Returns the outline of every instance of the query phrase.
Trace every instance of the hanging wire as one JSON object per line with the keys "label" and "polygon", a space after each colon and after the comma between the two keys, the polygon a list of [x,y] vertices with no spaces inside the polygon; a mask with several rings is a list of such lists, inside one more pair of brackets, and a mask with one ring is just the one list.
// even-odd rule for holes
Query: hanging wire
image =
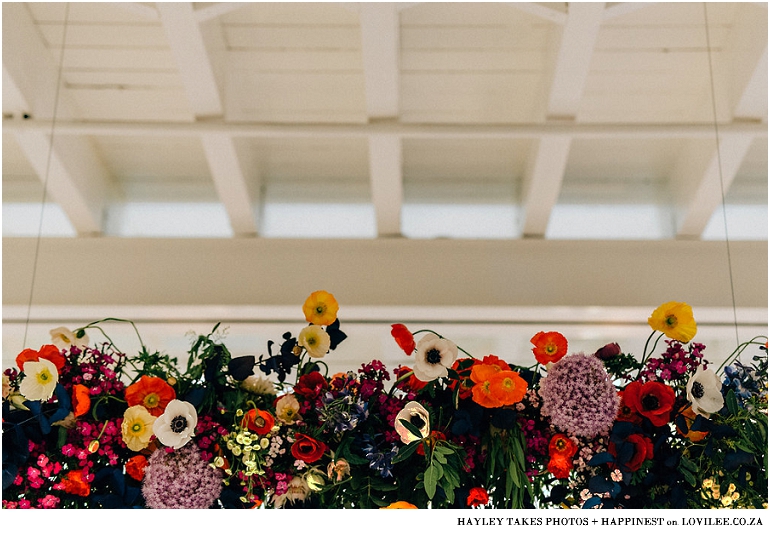
{"label": "hanging wire", "polygon": [[724,180],[723,177],[720,145],[719,124],[718,126],[712,53],[709,29],[708,10],[706,1],[703,5],[705,28],[706,46],[708,58],[712,111],[716,145],[716,152],[718,167],[718,174],[720,183],[721,203],[727,258],[728,270],[731,294],[736,344],[740,344],[737,313],[731,256],[729,235],[727,221]]}
{"label": "hanging wire", "polygon": [[63,61],[67,36],[70,4],[68,1],[65,5],[63,25],[63,30],[57,77],[54,97],[52,117],[48,150],[45,174],[43,180],[43,189],[40,210],[39,223],[34,255],[32,273],[22,347],[22,349],[26,348],[28,332],[31,314],[37,271],[40,247],[42,236],[44,216],[47,197],[47,191],[54,145],[55,133],[59,103],[59,96],[61,84],[63,68]]}

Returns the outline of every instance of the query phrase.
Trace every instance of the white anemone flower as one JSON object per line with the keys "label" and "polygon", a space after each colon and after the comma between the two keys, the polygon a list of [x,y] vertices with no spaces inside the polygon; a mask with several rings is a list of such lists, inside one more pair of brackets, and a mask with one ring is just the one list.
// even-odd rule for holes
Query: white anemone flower
{"label": "white anemone flower", "polygon": [[88,346],[90,341],[88,335],[83,332],[81,337],[77,337],[77,334],[63,326],[49,331],[54,345],[61,350],[68,350],[73,346],[82,349]]}
{"label": "white anemone flower", "polygon": [[24,376],[19,387],[19,393],[24,396],[27,400],[36,401],[46,401],[51,398],[58,382],[59,376],[56,366],[48,360],[42,358],[38,361],[26,361],[23,366]]}
{"label": "white anemone flower", "polygon": [[415,356],[415,362],[413,368],[414,376],[418,379],[424,382],[429,382],[441,377],[446,377],[448,373],[447,369],[451,367],[457,358],[458,350],[456,345],[451,341],[432,333],[428,333],[419,340],[416,345],[417,352]]}
{"label": "white anemone flower", "polygon": [[193,405],[188,402],[174,399],[168,403],[163,414],[154,421],[153,426],[153,432],[160,442],[165,446],[177,449],[187,444],[194,435],[195,428],[197,424],[197,413]]}
{"label": "white anemone flower", "polygon": [[306,349],[308,354],[312,357],[321,358],[329,351],[331,343],[330,336],[321,326],[315,325],[309,325],[301,330],[298,336],[298,344]]}
{"label": "white anemone flower", "polygon": [[719,411],[724,405],[724,399],[721,392],[722,386],[721,382],[715,372],[709,369],[698,368],[695,374],[691,376],[687,383],[686,390],[687,398],[692,404],[692,408],[694,412],[708,418],[712,414]]}
{"label": "white anemone flower", "polygon": [[[403,443],[408,444],[414,441],[420,440],[430,435],[429,413],[421,404],[415,401],[411,401],[397,414],[394,426]],[[407,421],[420,431],[420,435],[416,435],[409,431],[401,422],[402,419]]]}

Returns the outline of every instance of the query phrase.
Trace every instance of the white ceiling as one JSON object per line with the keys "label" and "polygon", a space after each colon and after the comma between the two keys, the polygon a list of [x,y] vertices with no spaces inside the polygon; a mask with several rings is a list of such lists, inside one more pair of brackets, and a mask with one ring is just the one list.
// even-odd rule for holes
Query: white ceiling
{"label": "white ceiling", "polygon": [[723,190],[731,239],[767,240],[767,3],[82,3],[3,3],[3,175],[4,235],[38,235],[41,202],[46,201],[44,235],[335,237],[422,237],[652,239],[724,239]]}

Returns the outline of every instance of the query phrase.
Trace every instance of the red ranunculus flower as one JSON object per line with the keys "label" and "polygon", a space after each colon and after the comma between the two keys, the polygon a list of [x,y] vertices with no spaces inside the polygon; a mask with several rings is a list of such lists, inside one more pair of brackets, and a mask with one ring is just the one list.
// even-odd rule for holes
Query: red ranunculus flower
{"label": "red ranunculus flower", "polygon": [[126,472],[130,477],[138,481],[142,481],[144,476],[144,472],[147,465],[148,465],[148,461],[146,457],[141,455],[137,455],[130,458],[125,464]]}
{"label": "red ranunculus flower", "polygon": [[411,355],[414,353],[416,345],[414,338],[412,334],[404,324],[392,324],[391,334],[399,346],[407,355]]}
{"label": "red ranunculus flower", "polygon": [[75,417],[79,417],[87,413],[91,406],[91,402],[89,388],[81,384],[77,384],[73,386],[72,397],[73,412]]}
{"label": "red ranunculus flower", "polygon": [[565,434],[555,434],[551,439],[549,443],[549,455],[554,456],[566,456],[570,458],[574,456],[577,451],[577,447],[573,441]]}
{"label": "red ranunculus flower", "polygon": [[558,479],[568,478],[573,465],[572,458],[564,455],[555,455],[551,457],[546,469]]}
{"label": "red ranunculus flower", "polygon": [[327,447],[324,443],[304,434],[298,433],[295,436],[295,441],[291,448],[292,455],[297,459],[309,464],[314,462],[320,459],[326,451]]}
{"label": "red ranunculus flower", "polygon": [[270,432],[275,423],[275,420],[272,414],[264,410],[258,409],[250,409],[244,416],[242,423],[245,426],[251,431],[264,436]]}
{"label": "red ranunculus flower", "polygon": [[318,397],[328,386],[325,378],[319,371],[313,371],[300,377],[294,389],[294,393],[299,395],[308,400],[312,400]]}
{"label": "red ranunculus flower", "polygon": [[17,367],[21,370],[23,370],[23,365],[28,361],[32,361],[37,362],[41,358],[45,359],[54,364],[58,371],[60,373],[66,361],[59,349],[54,345],[50,344],[48,345],[44,345],[37,351],[30,349],[25,349],[17,355],[16,360]]}
{"label": "red ranunculus flower", "polygon": [[625,389],[623,395],[623,402],[630,408],[649,420],[654,426],[659,427],[668,423],[675,398],[675,393],[671,387],[659,382],[650,382],[642,383],[636,381],[630,383]]}
{"label": "red ranunculus flower", "polygon": [[608,452],[616,457],[616,463],[630,472],[634,472],[638,470],[644,461],[653,458],[653,445],[650,439],[646,436],[636,433],[628,436],[623,444],[619,446],[614,442],[611,441],[608,447]]}
{"label": "red ranunculus flower", "polygon": [[62,479],[63,487],[64,491],[71,494],[87,497],[90,493],[90,484],[85,480],[83,470],[76,470],[74,471],[69,471]]}
{"label": "red ranunculus flower", "polygon": [[467,499],[467,505],[471,507],[489,504],[489,496],[487,491],[483,488],[479,487],[475,487],[470,489],[469,495]]}

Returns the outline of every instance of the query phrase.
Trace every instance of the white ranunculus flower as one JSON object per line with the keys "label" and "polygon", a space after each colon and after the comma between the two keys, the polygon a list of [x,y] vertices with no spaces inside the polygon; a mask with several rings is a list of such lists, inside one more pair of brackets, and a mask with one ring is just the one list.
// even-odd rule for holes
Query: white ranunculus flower
{"label": "white ranunculus flower", "polygon": [[81,349],[87,347],[90,341],[88,335],[83,332],[80,338],[76,336],[78,335],[65,327],[59,327],[50,331],[50,334],[54,345],[61,350],[68,350],[73,346],[77,347]]}
{"label": "white ranunculus flower", "polygon": [[48,360],[42,358],[38,361],[26,361],[23,366],[24,376],[19,387],[19,393],[24,396],[27,400],[34,401],[46,401],[51,398],[58,382],[59,377],[57,368],[53,363]]}
{"label": "white ranunculus flower", "polygon": [[[408,444],[414,441],[422,439],[430,435],[429,413],[421,404],[415,401],[411,401],[397,414],[394,426],[403,443]],[[402,418],[414,426],[420,431],[421,435],[416,435],[409,431],[401,422]]]}
{"label": "white ranunculus flower", "polygon": [[416,347],[415,363],[413,367],[414,376],[420,380],[425,382],[429,382],[441,377],[446,377],[448,373],[446,369],[451,368],[457,357],[458,350],[456,345],[451,341],[432,333],[428,333],[417,342]]}
{"label": "white ranunculus flower", "polygon": [[331,342],[329,334],[320,326],[316,325],[309,325],[301,330],[298,337],[298,344],[304,348],[311,357],[321,358],[329,351]]}
{"label": "white ranunculus flower", "polygon": [[724,405],[724,399],[721,392],[722,384],[720,380],[714,371],[707,369],[698,368],[695,374],[690,377],[686,387],[687,398],[692,404],[692,408],[695,413],[707,417],[714,413],[719,411]]}
{"label": "white ranunculus flower", "polygon": [[165,446],[177,449],[188,443],[193,436],[197,422],[197,413],[193,405],[188,402],[174,399],[168,403],[163,414],[154,421],[153,426],[153,432],[160,442]]}

